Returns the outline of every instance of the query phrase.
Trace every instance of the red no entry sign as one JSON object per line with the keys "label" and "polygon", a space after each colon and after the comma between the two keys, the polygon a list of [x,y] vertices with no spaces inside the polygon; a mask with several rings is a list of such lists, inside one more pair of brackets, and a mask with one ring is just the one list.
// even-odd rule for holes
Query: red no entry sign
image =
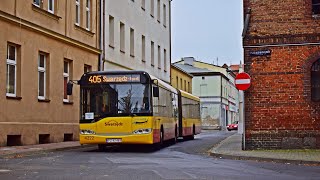
{"label": "red no entry sign", "polygon": [[247,73],[241,72],[243,73],[240,73],[236,76],[235,83],[237,89],[240,90],[246,90],[250,87],[251,83],[251,78]]}

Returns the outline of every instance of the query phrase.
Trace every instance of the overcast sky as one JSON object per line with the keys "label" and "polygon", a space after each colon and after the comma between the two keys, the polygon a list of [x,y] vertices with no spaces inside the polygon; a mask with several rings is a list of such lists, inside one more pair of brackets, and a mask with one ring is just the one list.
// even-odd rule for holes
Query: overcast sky
{"label": "overcast sky", "polygon": [[228,64],[239,64],[241,60],[243,63],[243,54],[241,33],[243,28],[242,7],[242,0],[172,0],[172,62],[175,62],[181,59],[181,57],[195,57],[196,59],[204,62],[217,64],[217,56],[219,60],[219,65]]}

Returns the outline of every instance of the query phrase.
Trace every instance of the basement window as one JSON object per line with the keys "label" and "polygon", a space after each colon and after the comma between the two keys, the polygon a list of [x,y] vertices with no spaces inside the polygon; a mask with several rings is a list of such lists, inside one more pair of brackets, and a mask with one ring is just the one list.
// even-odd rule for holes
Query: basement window
{"label": "basement window", "polygon": [[312,0],[312,11],[313,15],[320,15],[320,0]]}
{"label": "basement window", "polygon": [[7,135],[7,146],[20,146],[22,145],[21,136],[22,135]]}
{"label": "basement window", "polygon": [[320,101],[320,59],[317,60],[317,61],[313,63],[311,70],[311,97],[312,101]]}
{"label": "basement window", "polygon": [[73,141],[73,134],[71,133],[68,133],[64,134],[64,139],[65,143],[67,141]]}
{"label": "basement window", "polygon": [[39,134],[39,144],[45,144],[50,143],[50,134]]}

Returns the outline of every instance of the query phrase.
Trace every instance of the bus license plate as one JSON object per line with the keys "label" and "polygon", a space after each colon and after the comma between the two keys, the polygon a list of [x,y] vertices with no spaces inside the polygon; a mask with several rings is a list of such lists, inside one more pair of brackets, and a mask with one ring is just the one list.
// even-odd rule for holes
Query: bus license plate
{"label": "bus license plate", "polygon": [[121,143],[122,141],[122,139],[106,139],[106,142],[109,143]]}

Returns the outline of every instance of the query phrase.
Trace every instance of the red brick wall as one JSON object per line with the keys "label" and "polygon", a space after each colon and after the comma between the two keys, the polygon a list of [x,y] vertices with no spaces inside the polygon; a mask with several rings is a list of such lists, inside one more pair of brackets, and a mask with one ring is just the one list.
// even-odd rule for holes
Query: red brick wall
{"label": "red brick wall", "polygon": [[[251,17],[248,30],[244,39],[245,66],[245,70],[252,78],[252,86],[245,93],[245,125],[246,149],[252,149],[265,148],[269,149],[278,148],[320,148],[320,102],[311,102],[310,72],[312,63],[320,58],[320,39],[320,20],[312,16],[311,1],[301,0],[265,0],[261,1],[251,0],[244,0],[244,12],[246,12],[247,8],[251,8]],[[263,56],[250,56],[249,52],[260,50],[271,50],[271,55]]]}

